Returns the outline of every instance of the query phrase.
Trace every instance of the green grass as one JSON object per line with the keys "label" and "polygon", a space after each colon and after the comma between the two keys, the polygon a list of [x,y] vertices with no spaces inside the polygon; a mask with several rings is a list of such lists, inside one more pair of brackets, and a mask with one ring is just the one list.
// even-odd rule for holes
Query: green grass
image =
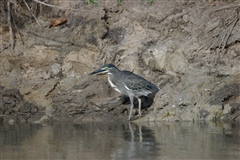
{"label": "green grass", "polygon": [[120,4],[125,0],[117,0],[117,3]]}
{"label": "green grass", "polygon": [[[95,4],[97,7],[99,3],[99,0],[83,0],[87,5],[90,4]],[[154,0],[143,0],[146,2],[150,4],[152,4]],[[120,4],[124,2],[124,0],[116,0],[117,4]]]}
{"label": "green grass", "polygon": [[98,6],[98,0],[83,0],[87,5],[90,4],[96,4],[94,5]]}
{"label": "green grass", "polygon": [[146,2],[152,4],[154,0],[145,0]]}

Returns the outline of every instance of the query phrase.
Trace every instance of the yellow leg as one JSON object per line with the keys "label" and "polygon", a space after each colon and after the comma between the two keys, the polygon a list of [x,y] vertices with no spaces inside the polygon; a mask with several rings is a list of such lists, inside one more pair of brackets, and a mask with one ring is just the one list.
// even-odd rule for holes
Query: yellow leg
{"label": "yellow leg", "polygon": [[134,105],[133,103],[134,97],[130,96],[129,96],[131,104],[130,109],[128,120],[129,122],[131,119],[131,117]]}
{"label": "yellow leg", "polygon": [[140,118],[141,116],[141,100],[142,99],[138,98],[137,97],[139,105],[138,106],[138,112]]}

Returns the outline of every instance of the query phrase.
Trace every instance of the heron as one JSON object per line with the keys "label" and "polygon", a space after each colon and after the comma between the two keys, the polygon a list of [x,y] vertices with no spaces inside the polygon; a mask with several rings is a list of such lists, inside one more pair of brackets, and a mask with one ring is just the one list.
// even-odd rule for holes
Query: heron
{"label": "heron", "polygon": [[138,113],[140,118],[141,116],[141,96],[149,96],[147,95],[151,94],[155,95],[159,90],[158,87],[154,84],[148,81],[142,77],[129,71],[123,70],[119,70],[115,65],[111,64],[106,64],[95,70],[93,72],[89,73],[89,75],[100,74],[108,74],[108,81],[112,88],[123,95],[127,95],[129,98],[131,103],[130,108],[128,119],[130,122],[132,114],[134,105],[134,97],[137,98],[138,102]]}

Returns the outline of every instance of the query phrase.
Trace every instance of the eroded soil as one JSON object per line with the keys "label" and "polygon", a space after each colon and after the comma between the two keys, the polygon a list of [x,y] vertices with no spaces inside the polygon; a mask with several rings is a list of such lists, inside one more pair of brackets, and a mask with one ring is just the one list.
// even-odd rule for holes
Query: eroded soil
{"label": "eroded soil", "polygon": [[[142,97],[143,115],[140,119],[136,115],[133,119],[140,121],[154,121],[165,120],[169,121],[190,120],[229,120],[240,121],[240,29],[239,12],[240,4],[238,0],[224,1],[154,1],[152,5],[144,1],[138,2],[123,1],[119,6],[115,1],[100,3],[98,7],[94,5],[87,5],[82,2],[72,1],[61,2],[56,0],[52,2],[53,6],[34,2],[29,4],[34,12],[30,13],[24,3],[11,4],[13,34],[11,34],[8,23],[7,4],[5,0],[2,5],[1,13],[2,17],[0,29],[1,37],[1,68],[0,72],[1,84],[1,100],[0,113],[1,121],[14,122],[27,122],[40,123],[53,120],[81,122],[86,121],[127,121],[129,99],[120,95],[111,88],[107,81],[107,76],[89,76],[88,73],[106,63],[113,63],[122,70],[128,70],[140,75],[157,85],[160,89],[153,101],[146,97]],[[57,26],[52,26],[52,22],[62,18],[67,18],[66,22]],[[10,37],[14,37],[14,44],[11,48]],[[137,101],[134,106],[138,106]],[[36,19],[31,15],[35,15]]]}

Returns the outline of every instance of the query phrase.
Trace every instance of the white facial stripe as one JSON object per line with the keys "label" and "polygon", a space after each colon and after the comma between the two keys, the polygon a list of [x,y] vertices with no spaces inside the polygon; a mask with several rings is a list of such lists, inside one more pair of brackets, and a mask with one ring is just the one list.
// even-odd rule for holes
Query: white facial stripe
{"label": "white facial stripe", "polygon": [[99,74],[106,73],[108,73],[108,70],[103,71],[99,72]]}

